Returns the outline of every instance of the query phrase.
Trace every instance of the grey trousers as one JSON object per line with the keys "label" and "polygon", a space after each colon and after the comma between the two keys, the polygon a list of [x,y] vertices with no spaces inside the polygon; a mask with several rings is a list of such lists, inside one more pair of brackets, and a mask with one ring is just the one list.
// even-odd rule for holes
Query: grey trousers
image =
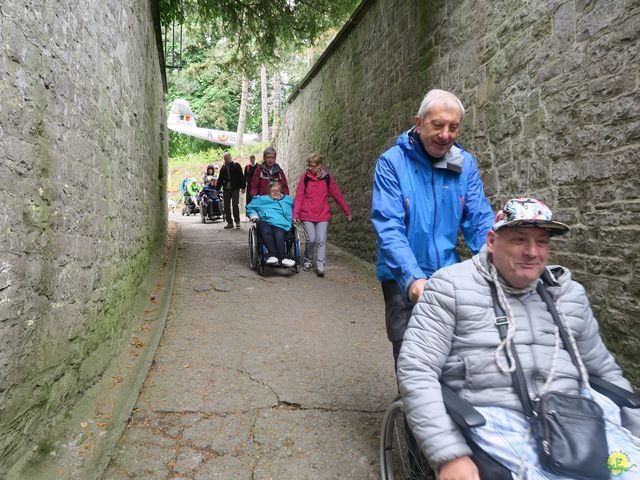
{"label": "grey trousers", "polygon": [[302,224],[306,239],[304,258],[304,262],[312,262],[314,257],[314,246],[316,246],[316,268],[320,269],[324,269],[326,257],[326,244],[329,221],[319,222],[302,221]]}

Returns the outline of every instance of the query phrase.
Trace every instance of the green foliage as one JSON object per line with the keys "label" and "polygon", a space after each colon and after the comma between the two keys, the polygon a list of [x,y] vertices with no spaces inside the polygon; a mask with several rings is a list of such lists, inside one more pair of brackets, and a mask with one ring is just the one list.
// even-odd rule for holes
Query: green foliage
{"label": "green foliage", "polygon": [[173,21],[184,23],[192,22],[217,27],[228,40],[233,63],[248,71],[255,71],[256,67],[264,63],[271,63],[282,52],[309,46],[327,29],[340,25],[353,11],[359,0],[160,0],[161,18],[162,25],[168,25]]}
{"label": "green foliage", "polygon": [[[241,91],[241,79],[243,74],[249,78],[248,106],[245,133],[261,131],[261,95],[258,69],[261,64],[267,64],[271,72],[268,77],[272,83],[274,70],[280,72],[282,79],[281,104],[294,86],[306,73],[314,60],[318,57],[335,34],[333,27],[339,26],[354,9],[360,0],[160,0],[162,25],[167,26],[175,21],[183,25],[181,70],[169,71],[168,78],[169,84],[167,114],[175,98],[186,99],[196,114],[198,127],[237,131]],[[210,142],[170,132],[169,149],[171,159],[189,154],[208,151],[213,146]],[[168,42],[172,41],[173,35],[167,34]],[[250,147],[246,146],[242,149],[245,155]],[[269,84],[269,92],[274,91]]]}

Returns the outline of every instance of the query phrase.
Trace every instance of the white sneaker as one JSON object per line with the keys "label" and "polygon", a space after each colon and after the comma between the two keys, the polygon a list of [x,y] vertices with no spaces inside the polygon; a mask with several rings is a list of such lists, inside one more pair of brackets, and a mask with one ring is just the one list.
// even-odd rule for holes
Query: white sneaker
{"label": "white sneaker", "polygon": [[278,264],[278,260],[276,257],[272,256],[268,258],[267,259],[265,263],[268,265],[271,265]]}
{"label": "white sneaker", "polygon": [[290,267],[294,266],[296,262],[294,260],[285,258],[285,259],[282,260],[282,265],[286,267]]}
{"label": "white sneaker", "polygon": [[305,271],[310,271],[312,267],[312,263],[310,262],[304,262],[303,269]]}

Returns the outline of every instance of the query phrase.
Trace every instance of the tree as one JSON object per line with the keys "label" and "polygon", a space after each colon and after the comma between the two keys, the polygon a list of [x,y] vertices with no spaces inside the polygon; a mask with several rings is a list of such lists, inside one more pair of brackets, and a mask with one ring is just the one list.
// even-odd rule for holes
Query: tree
{"label": "tree", "polygon": [[277,58],[280,52],[295,48],[308,46],[329,28],[342,24],[361,0],[172,0],[159,0],[162,26],[170,25],[174,21],[181,23],[198,23],[212,26],[229,40],[234,63],[257,70],[258,65],[272,61]]}
{"label": "tree", "polygon": [[240,151],[242,151],[243,143],[243,137],[245,129],[247,110],[248,93],[249,83],[247,76],[243,72],[242,79],[242,84],[240,104],[240,108],[238,120],[238,126],[236,136],[236,148]]}
{"label": "tree", "polygon": [[281,93],[280,74],[279,70],[274,73],[273,80],[272,96],[271,101],[272,116],[271,139],[275,137],[279,127],[280,113],[280,97]]}
{"label": "tree", "polygon": [[262,123],[261,138],[263,142],[269,139],[269,123],[267,89],[267,77],[266,68],[263,64],[260,69],[261,91],[261,115]]}

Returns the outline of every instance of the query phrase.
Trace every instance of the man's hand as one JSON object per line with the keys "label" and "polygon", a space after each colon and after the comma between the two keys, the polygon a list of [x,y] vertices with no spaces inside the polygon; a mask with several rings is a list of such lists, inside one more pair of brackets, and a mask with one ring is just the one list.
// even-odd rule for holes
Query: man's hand
{"label": "man's hand", "polygon": [[347,218],[348,222],[351,222],[352,220],[352,215],[350,214],[346,216],[348,217]]}
{"label": "man's hand", "polygon": [[439,476],[439,480],[480,480],[479,472],[474,462],[470,458],[469,456],[466,456],[457,458],[446,463],[441,466]]}
{"label": "man's hand", "polygon": [[256,216],[252,216],[251,218],[250,216],[250,219],[253,223],[257,223],[259,219],[260,218]]}
{"label": "man's hand", "polygon": [[241,193],[244,194],[245,193],[245,189],[241,189]]}
{"label": "man's hand", "polygon": [[422,294],[426,284],[427,279],[421,278],[414,281],[411,286],[409,290],[408,295],[410,302],[415,304],[418,300]]}

